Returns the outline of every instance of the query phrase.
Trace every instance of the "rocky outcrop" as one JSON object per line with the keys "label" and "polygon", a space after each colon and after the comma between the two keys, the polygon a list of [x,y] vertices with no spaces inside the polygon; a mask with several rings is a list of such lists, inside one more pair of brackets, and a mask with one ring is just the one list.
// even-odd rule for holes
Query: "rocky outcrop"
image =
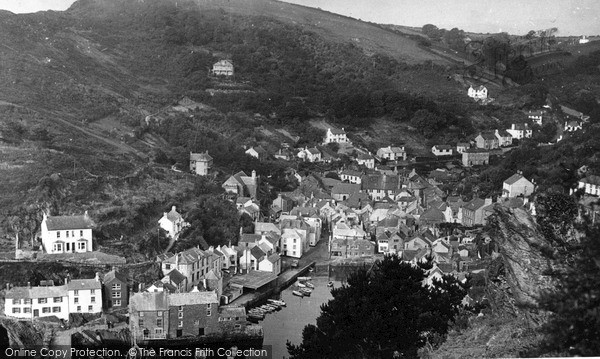
{"label": "rocky outcrop", "polygon": [[551,278],[546,274],[551,268],[550,258],[544,253],[552,253],[551,248],[549,244],[538,230],[535,221],[524,209],[511,209],[497,205],[494,215],[489,218],[486,235],[497,244],[498,251],[503,261],[505,270],[505,279],[511,294],[518,306],[536,306],[540,293],[551,287]]}
{"label": "rocky outcrop", "polygon": [[5,345],[13,347],[31,348],[32,347],[40,347],[48,344],[53,330],[40,323],[36,322],[20,321],[2,318],[0,320],[0,326],[6,330],[6,333],[3,333],[1,340],[3,346]]}

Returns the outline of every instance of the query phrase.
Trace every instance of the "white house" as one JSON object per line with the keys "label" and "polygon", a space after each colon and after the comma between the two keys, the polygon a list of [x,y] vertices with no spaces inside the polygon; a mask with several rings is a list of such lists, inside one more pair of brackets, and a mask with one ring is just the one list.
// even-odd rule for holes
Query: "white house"
{"label": "white house", "polygon": [[355,184],[361,184],[361,178],[363,175],[363,173],[359,171],[346,169],[339,174],[341,180],[344,181]]}
{"label": "white house", "polygon": [[468,92],[468,96],[475,99],[486,99],[488,96],[488,91],[486,87],[482,85],[475,88],[471,86],[469,87]]}
{"label": "white house", "polygon": [[584,178],[578,181],[578,188],[583,188],[585,193],[591,195],[599,196],[600,194],[600,176],[593,175],[589,175]]}
{"label": "white house", "polygon": [[333,128],[328,128],[325,139],[324,138],[324,143],[348,143],[350,142],[343,127],[340,131],[340,129]]}
{"label": "white house", "polygon": [[459,153],[461,154],[470,148],[470,144],[468,143],[464,143],[458,142],[456,148],[457,153]]}
{"label": "white house", "polygon": [[565,121],[564,127],[564,131],[567,132],[574,132],[578,130],[582,129],[582,122],[574,120],[569,120],[571,121]]}
{"label": "white house", "polygon": [[6,316],[22,319],[31,319],[41,317],[55,316],[60,319],[69,320],[69,305],[68,294],[66,285],[58,286],[40,286],[32,287],[29,285],[25,287],[13,287],[6,290],[5,299],[4,312]]}
{"label": "white house", "polygon": [[299,232],[294,228],[284,228],[282,234],[281,240],[282,250],[283,255],[296,258],[300,258],[304,252],[306,247],[305,241]]}
{"label": "white house", "polygon": [[512,135],[506,131],[504,130],[500,130],[496,129],[494,134],[498,140],[498,144],[500,147],[507,146],[511,146],[512,144]]}
{"label": "white house", "polygon": [[589,42],[589,39],[585,37],[587,36],[583,35],[581,39],[578,40],[579,44],[585,44]]}
{"label": "white house", "polygon": [[93,251],[92,229],[94,224],[86,212],[81,216],[47,216],[44,212],[41,228],[42,244],[47,253],[79,253]]}
{"label": "white house", "polygon": [[359,165],[363,165],[369,169],[373,169],[375,166],[375,161],[374,157],[370,154],[366,153],[360,153],[357,157],[357,162]]}
{"label": "white house", "polygon": [[511,128],[506,130],[512,137],[514,139],[516,139],[531,138],[533,133],[531,129],[526,125],[528,124],[513,124],[515,123],[511,124]]}
{"label": "white house", "polygon": [[315,147],[311,148],[306,148],[298,153],[298,157],[308,162],[320,162],[322,159],[322,155],[320,151]]}
{"label": "white house", "polygon": [[208,154],[208,150],[204,153],[194,153],[190,152],[190,171],[191,171],[199,175],[205,176],[209,174],[208,173],[213,163],[213,158]]}
{"label": "white house", "polygon": [[535,111],[530,110],[524,113],[527,115],[528,119],[530,119],[537,124],[541,126],[543,123],[543,118],[546,114],[547,113],[543,110],[539,110]]}
{"label": "white house", "polygon": [[432,153],[436,156],[447,156],[452,155],[452,146],[448,145],[434,145],[432,148]]}
{"label": "white house", "polygon": [[524,177],[521,173],[516,173],[503,182],[503,197],[512,197],[523,196],[527,197],[531,195],[535,189],[535,185]]}
{"label": "white house", "polygon": [[66,286],[67,286],[69,306],[71,313],[98,313],[102,312],[102,285],[99,277],[97,274],[96,277],[92,279],[78,279],[68,280]]}
{"label": "white house", "polygon": [[281,271],[281,259],[279,254],[275,253],[265,256],[258,264],[258,270],[263,271],[270,272],[276,275],[279,275]]}
{"label": "white house", "polygon": [[187,224],[183,219],[183,217],[176,210],[176,206],[172,206],[171,212],[165,212],[162,218],[158,222],[160,227],[167,232],[169,237],[174,238]]}
{"label": "white house", "polygon": [[386,159],[391,161],[402,160],[406,160],[407,155],[406,154],[404,147],[397,147],[387,146],[389,147],[379,148],[377,152],[377,156],[383,159]]}
{"label": "white house", "polygon": [[216,75],[220,75],[231,76],[234,74],[234,67],[232,61],[228,60],[224,59],[226,60],[221,60],[214,64],[212,70],[211,69],[212,74]]}

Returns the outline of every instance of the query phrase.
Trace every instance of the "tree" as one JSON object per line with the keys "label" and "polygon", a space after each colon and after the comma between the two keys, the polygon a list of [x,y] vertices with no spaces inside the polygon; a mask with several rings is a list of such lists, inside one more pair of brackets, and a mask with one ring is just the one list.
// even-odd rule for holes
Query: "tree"
{"label": "tree", "polygon": [[411,120],[411,125],[420,133],[427,138],[431,138],[444,126],[446,122],[444,118],[436,114],[424,109],[415,112]]}
{"label": "tree", "polygon": [[453,276],[444,276],[443,281],[435,281],[431,287],[422,285],[426,276],[425,269],[432,265],[415,266],[403,262],[396,256],[386,256],[383,260],[376,262],[371,271],[364,268],[358,270],[349,276],[347,285],[332,290],[333,299],[321,306],[321,314],[317,319],[317,325],[307,325],[303,331],[303,342],[299,345],[287,344],[291,358],[391,358],[396,351],[405,357],[416,357],[418,349],[434,338],[446,334],[449,324],[458,313],[461,301],[466,293],[466,289]]}
{"label": "tree", "polygon": [[553,192],[547,192],[537,196],[536,201],[537,222],[542,232],[546,238],[556,244],[565,245],[565,237],[569,231],[573,228],[574,221],[578,212],[576,203],[573,197],[565,194]]}

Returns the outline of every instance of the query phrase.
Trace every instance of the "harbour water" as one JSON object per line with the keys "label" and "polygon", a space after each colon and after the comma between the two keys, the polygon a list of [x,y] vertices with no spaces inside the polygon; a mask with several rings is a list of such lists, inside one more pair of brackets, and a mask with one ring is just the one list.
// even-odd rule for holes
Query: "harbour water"
{"label": "harbour water", "polygon": [[300,344],[302,340],[302,330],[308,324],[316,324],[316,319],[320,314],[320,308],[322,304],[326,303],[332,298],[331,293],[331,288],[326,286],[328,282],[332,280],[335,288],[341,286],[345,281],[349,272],[356,268],[344,268],[342,267],[330,268],[326,267],[317,267],[316,271],[305,275],[313,277],[310,281],[315,287],[310,296],[298,297],[292,294],[292,291],[297,289],[295,284],[283,290],[278,296],[274,296],[273,298],[285,300],[287,306],[278,311],[266,315],[265,319],[259,323],[263,326],[264,334],[263,346],[272,346],[273,353],[272,358],[276,359],[289,358],[286,346],[288,340],[293,344]]}

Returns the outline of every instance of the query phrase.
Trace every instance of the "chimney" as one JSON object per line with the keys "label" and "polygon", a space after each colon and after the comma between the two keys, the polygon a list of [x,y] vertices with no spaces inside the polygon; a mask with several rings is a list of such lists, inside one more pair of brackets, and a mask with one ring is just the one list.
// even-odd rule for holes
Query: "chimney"
{"label": "chimney", "polygon": [[252,172],[252,177],[253,179],[256,178],[256,172],[254,169]]}
{"label": "chimney", "polygon": [[94,279],[98,282],[100,282],[100,273],[98,272],[96,272],[95,277]]}
{"label": "chimney", "polygon": [[89,217],[87,209],[84,213],[84,217],[88,218]]}
{"label": "chimney", "polygon": [[176,206],[173,205],[171,210],[172,212],[176,212]]}
{"label": "chimney", "polygon": [[11,289],[10,288],[11,284],[9,283],[6,284],[6,289],[7,291]]}
{"label": "chimney", "polygon": [[138,292],[142,292],[143,290],[143,284],[141,283],[139,283],[138,288]]}
{"label": "chimney", "polygon": [[27,288],[31,288],[31,283],[29,282],[27,282]]}

